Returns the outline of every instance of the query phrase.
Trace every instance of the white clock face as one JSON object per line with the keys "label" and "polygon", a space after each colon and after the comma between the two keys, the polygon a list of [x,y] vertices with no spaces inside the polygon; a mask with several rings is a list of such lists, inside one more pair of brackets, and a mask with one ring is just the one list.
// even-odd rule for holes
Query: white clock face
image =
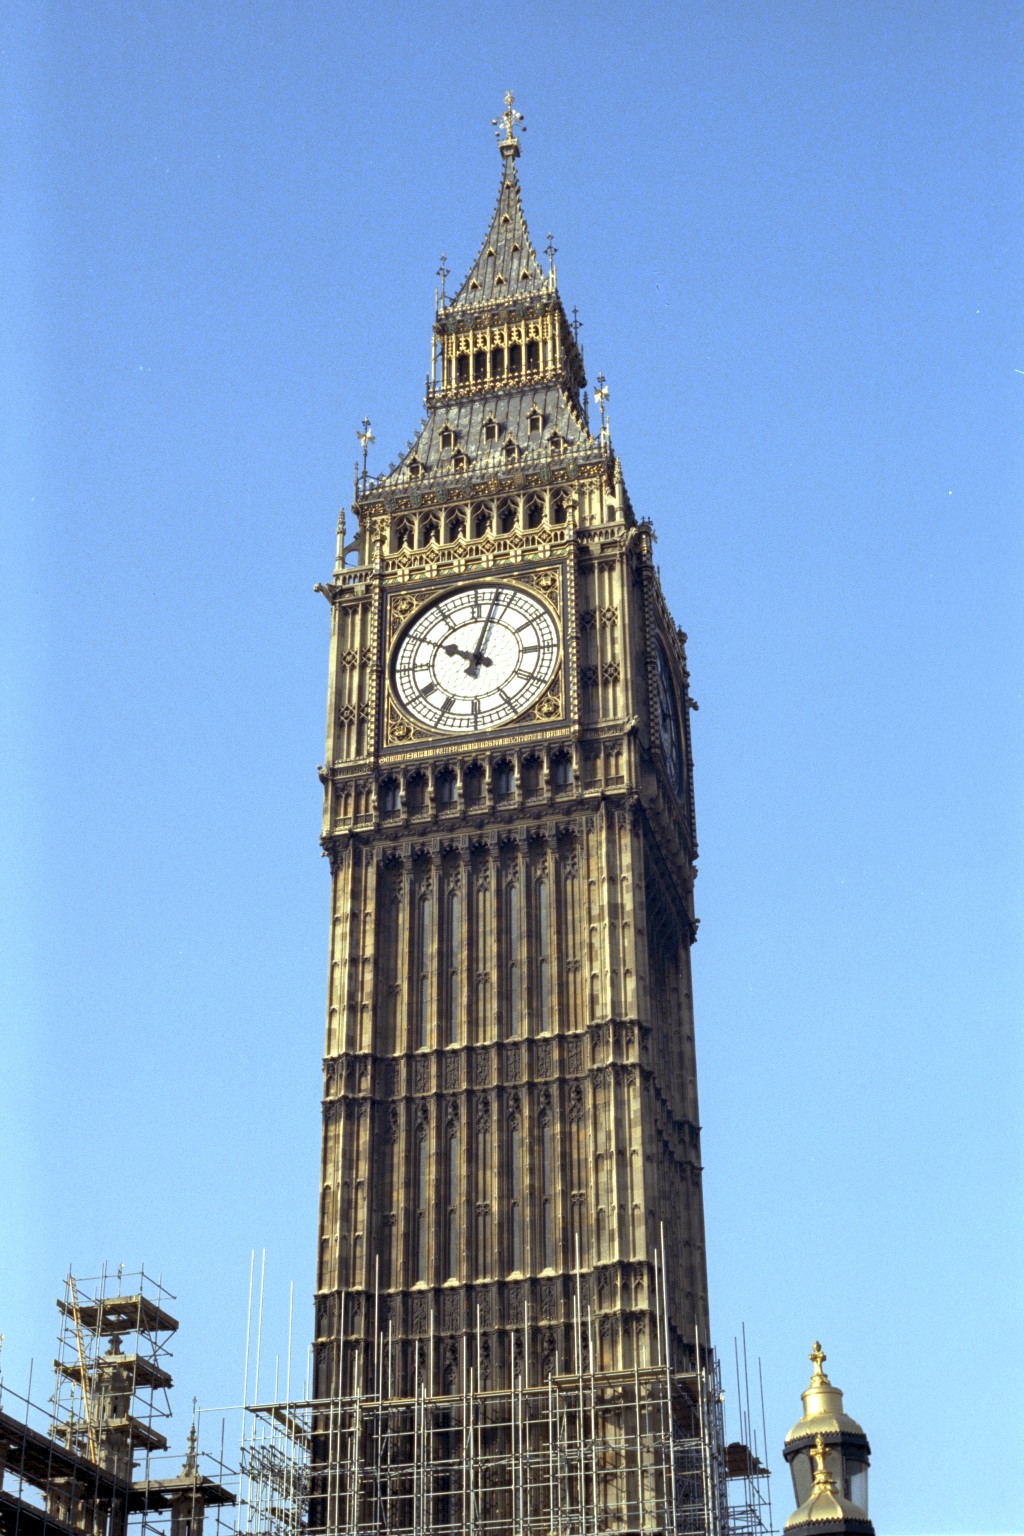
{"label": "white clock face", "polygon": [[465,733],[489,729],[513,721],[537,701],[554,675],[558,658],[558,636],[555,621],[544,604],[528,592],[508,585],[483,585],[459,589],[427,605],[400,639],[392,661],[395,692],[405,711],[423,725],[442,732]]}
{"label": "white clock face", "polygon": [[677,794],[682,792],[683,782],[682,740],[675,694],[668,662],[660,642],[658,642],[656,656],[657,700],[659,728],[663,753],[670,778]]}

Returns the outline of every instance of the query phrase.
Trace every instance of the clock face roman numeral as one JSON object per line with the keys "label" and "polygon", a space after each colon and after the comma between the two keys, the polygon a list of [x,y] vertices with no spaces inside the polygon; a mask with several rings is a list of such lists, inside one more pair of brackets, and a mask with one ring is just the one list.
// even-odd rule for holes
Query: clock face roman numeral
{"label": "clock face roman numeral", "polygon": [[487,584],[451,594],[427,606],[399,639],[392,663],[393,688],[405,712],[431,729],[453,733],[491,729],[514,720],[535,704],[554,676],[559,654],[558,632],[549,609],[533,594],[506,584]]}

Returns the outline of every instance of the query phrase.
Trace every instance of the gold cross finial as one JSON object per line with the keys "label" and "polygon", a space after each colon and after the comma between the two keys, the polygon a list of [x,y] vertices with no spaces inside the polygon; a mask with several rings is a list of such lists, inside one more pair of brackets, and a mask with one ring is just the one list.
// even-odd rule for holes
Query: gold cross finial
{"label": "gold cross finial", "polygon": [[815,1443],[810,1452],[814,1467],[814,1490],[822,1490],[837,1491],[834,1479],[827,1466],[828,1449],[825,1444],[823,1433],[818,1432],[815,1437]]}
{"label": "gold cross finial", "polygon": [[[514,131],[516,125],[520,124],[525,133],[525,126],[523,115],[514,108],[514,94],[509,90],[504,95],[505,110],[499,119],[491,120],[497,131],[496,135],[503,158],[515,160],[519,154],[519,143]],[[504,125],[504,138],[499,125]]]}

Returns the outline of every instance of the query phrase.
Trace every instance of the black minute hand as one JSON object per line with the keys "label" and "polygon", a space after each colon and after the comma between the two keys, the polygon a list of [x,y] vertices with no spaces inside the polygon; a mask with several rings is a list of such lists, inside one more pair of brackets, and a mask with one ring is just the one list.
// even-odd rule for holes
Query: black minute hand
{"label": "black minute hand", "polygon": [[476,648],[466,674],[475,678],[478,674],[480,664],[491,664],[484,654],[486,643],[490,636],[500,599],[500,590],[495,592],[490,609],[484,622]]}

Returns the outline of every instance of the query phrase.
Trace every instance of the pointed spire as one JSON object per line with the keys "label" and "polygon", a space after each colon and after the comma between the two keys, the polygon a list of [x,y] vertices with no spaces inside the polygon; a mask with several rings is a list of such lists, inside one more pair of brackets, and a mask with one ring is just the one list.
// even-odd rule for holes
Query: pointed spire
{"label": "pointed spire", "polygon": [[472,268],[452,301],[446,306],[448,311],[483,304],[539,296],[551,286],[551,279],[543,272],[525,220],[515,164],[520,152],[515,126],[522,123],[522,114],[514,109],[512,92],[506,92],[506,109],[501,118],[493,120],[503,161],[502,179],[497,202],[489,229]]}
{"label": "pointed spire", "polygon": [[193,1476],[198,1470],[197,1443],[197,1431],[196,1424],[193,1417],[187,1440],[187,1448],[182,1470],[184,1476]]}

